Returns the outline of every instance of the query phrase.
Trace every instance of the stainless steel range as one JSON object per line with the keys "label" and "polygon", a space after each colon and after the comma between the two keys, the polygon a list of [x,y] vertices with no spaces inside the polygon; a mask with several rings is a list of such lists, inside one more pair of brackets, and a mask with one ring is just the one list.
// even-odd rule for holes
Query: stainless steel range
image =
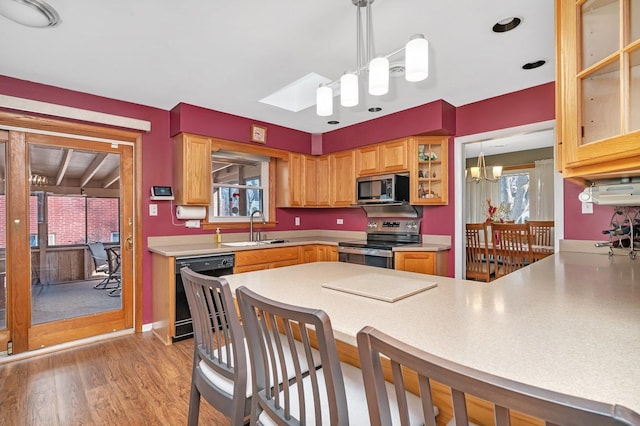
{"label": "stainless steel range", "polygon": [[339,259],[342,262],[354,263],[386,268],[394,268],[393,248],[398,246],[415,245],[420,244],[420,220],[416,219],[407,220],[405,219],[369,219],[367,225],[367,237],[366,241],[348,241],[340,242],[338,247]]}

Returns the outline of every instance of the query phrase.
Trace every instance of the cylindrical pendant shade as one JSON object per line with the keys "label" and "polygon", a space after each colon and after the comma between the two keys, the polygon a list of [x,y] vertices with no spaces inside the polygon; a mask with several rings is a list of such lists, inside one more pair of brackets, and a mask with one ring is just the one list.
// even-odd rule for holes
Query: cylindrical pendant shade
{"label": "cylindrical pendant shade", "polygon": [[350,107],[358,105],[359,101],[359,97],[358,78],[356,74],[351,73],[347,73],[342,76],[340,80],[341,100],[341,105],[344,107]]}
{"label": "cylindrical pendant shade", "polygon": [[405,51],[405,77],[407,81],[413,82],[422,81],[428,77],[429,68],[429,45],[423,34],[413,35],[410,41],[406,44]]}
{"label": "cylindrical pendant shade", "polygon": [[389,87],[389,60],[383,57],[378,57],[371,60],[369,64],[369,92],[371,95],[378,96],[388,93]]}
{"label": "cylindrical pendant shade", "polygon": [[316,95],[316,108],[318,116],[328,116],[332,115],[333,111],[333,90],[329,87],[325,85],[321,85],[317,90]]}

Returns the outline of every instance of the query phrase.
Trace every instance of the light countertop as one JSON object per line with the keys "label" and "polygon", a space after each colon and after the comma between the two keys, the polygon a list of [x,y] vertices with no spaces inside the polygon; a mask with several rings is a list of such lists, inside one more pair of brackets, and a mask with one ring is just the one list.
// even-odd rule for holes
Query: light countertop
{"label": "light countertop", "polygon": [[[373,326],[403,341],[439,356],[494,374],[537,386],[604,402],[622,404],[640,413],[640,263],[640,259],[634,261],[625,256],[563,252],[552,256],[488,284],[444,277],[425,275],[337,262],[319,262],[226,276],[233,289],[245,285],[264,295],[288,303],[322,309],[330,316],[337,339],[355,345],[355,334],[365,325]],[[437,282],[436,287],[392,303],[321,287],[324,282],[346,279],[367,273],[381,274],[389,277],[389,285],[404,279]]]}
{"label": "light countertop", "polygon": [[[218,244],[213,241],[214,235],[203,235],[195,236],[150,238],[148,244],[148,251],[165,256],[193,256],[272,248],[316,244],[333,245],[337,246],[339,242],[353,240],[360,240],[367,237],[360,237],[359,233],[346,233],[342,236],[316,234],[318,235],[290,236],[279,237],[277,233],[270,233],[270,238],[283,239],[287,242],[272,244],[262,244],[255,246],[238,247],[234,246],[225,246],[225,242],[242,241],[243,234],[227,234],[223,236],[223,244]],[[449,244],[425,243],[402,247],[395,247],[393,251],[443,251],[452,248]]]}

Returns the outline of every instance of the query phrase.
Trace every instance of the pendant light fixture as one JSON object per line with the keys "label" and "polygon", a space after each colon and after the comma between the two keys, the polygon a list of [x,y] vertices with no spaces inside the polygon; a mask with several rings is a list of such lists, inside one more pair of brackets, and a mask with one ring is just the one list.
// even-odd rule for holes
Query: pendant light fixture
{"label": "pendant light fixture", "polygon": [[493,174],[493,178],[488,177],[484,154],[481,145],[481,150],[478,157],[477,167],[470,167],[470,172],[472,180],[478,183],[483,180],[491,182],[497,182],[502,175],[502,166],[493,166],[492,170]]}
{"label": "pendant light fixture", "polygon": [[[357,52],[356,71],[345,73],[340,79],[319,87],[316,94],[317,112],[318,116],[328,116],[333,114],[333,87],[340,86],[340,102],[342,107],[352,107],[359,104],[359,95],[360,77],[364,75],[368,80],[368,91],[370,95],[381,96],[389,92],[389,71],[390,65],[389,58],[405,51],[405,74],[407,81],[414,82],[421,81],[427,78],[429,73],[429,44],[423,34],[415,34],[406,45],[384,56],[375,56],[373,41],[372,10],[371,5],[376,0],[351,0],[356,7]],[[366,8],[366,30],[363,36],[362,8]]]}
{"label": "pendant light fixture", "polygon": [[12,21],[25,26],[37,28],[48,28],[57,26],[61,21],[59,16],[55,9],[45,2],[41,0],[0,0],[0,14]]}

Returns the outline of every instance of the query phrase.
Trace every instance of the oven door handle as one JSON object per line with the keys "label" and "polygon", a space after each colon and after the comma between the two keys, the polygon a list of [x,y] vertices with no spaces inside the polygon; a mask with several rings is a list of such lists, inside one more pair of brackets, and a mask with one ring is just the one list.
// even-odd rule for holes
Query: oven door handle
{"label": "oven door handle", "polygon": [[393,257],[393,252],[389,250],[377,249],[361,248],[357,248],[338,246],[338,253],[342,253],[351,254],[371,256],[386,257],[388,258]]}

